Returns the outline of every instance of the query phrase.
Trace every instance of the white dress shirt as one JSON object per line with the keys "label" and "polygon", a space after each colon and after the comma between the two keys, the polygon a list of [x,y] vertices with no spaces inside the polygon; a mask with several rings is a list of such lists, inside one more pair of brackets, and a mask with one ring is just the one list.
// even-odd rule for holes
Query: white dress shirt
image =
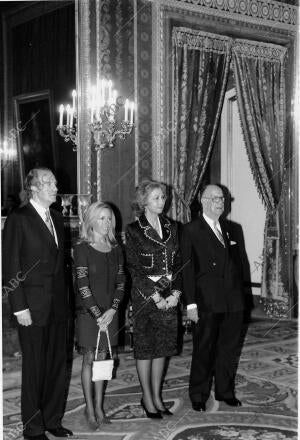
{"label": "white dress shirt", "polygon": [[[49,209],[44,207],[40,204],[32,199],[30,199],[30,202],[34,208],[43,220],[46,225],[46,212],[50,210]],[[58,245],[58,243],[56,231],[52,220],[51,216],[50,214],[50,219],[54,233],[54,237],[57,247]]]}
{"label": "white dress shirt", "polygon": [[[42,206],[42,205],[32,199],[30,199],[30,202],[31,204],[43,220],[46,224],[46,211],[50,209],[48,208],[46,208]],[[57,246],[58,246],[58,243],[56,231],[52,220],[51,216],[50,214],[50,219],[52,226],[54,234],[54,238]],[[14,313],[15,316],[17,316],[30,309],[24,309],[26,310],[19,311]]]}

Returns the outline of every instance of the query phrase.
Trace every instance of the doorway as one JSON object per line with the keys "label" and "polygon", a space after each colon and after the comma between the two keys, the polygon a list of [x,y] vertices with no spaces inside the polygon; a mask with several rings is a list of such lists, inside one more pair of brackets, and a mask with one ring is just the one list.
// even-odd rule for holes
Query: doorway
{"label": "doorway", "polygon": [[262,262],[264,227],[266,216],[266,210],[255,186],[247,154],[242,132],[242,129],[239,117],[236,96],[236,90],[233,88],[226,93],[221,117],[221,181],[228,189],[232,197],[231,210],[226,218],[230,221],[239,224],[243,232],[245,245],[245,249],[249,264],[249,269],[248,273],[251,279],[244,280],[251,285],[253,295],[260,295],[261,291]]}

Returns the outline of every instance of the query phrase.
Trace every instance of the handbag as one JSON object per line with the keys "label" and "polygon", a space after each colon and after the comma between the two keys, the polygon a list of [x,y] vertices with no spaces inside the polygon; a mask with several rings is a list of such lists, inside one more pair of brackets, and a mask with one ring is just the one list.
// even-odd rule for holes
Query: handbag
{"label": "handbag", "polygon": [[107,337],[110,356],[110,359],[104,360],[97,360],[98,350],[100,340],[100,336],[101,332],[99,328],[96,347],[95,356],[95,360],[93,361],[92,370],[92,381],[108,380],[112,379],[112,374],[114,365],[114,361],[112,357],[112,352],[110,340],[108,330],[106,330],[106,335]]}

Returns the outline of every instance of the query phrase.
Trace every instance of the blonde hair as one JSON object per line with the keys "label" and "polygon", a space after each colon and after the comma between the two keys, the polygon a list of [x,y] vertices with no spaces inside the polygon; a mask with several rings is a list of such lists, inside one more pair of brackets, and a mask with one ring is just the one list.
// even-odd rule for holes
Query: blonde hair
{"label": "blonde hair", "polygon": [[92,203],[88,208],[84,216],[84,218],[81,237],[83,241],[91,242],[92,238],[93,226],[98,218],[100,213],[103,209],[107,209],[110,211],[112,219],[111,226],[108,233],[108,239],[111,245],[116,245],[117,243],[115,236],[115,230],[116,222],[114,213],[111,207],[108,203],[101,202],[97,201],[99,202]]}
{"label": "blonde hair", "polygon": [[157,181],[151,180],[145,180],[140,183],[140,184],[136,189],[136,195],[135,204],[136,204],[139,211],[142,212],[144,211],[146,204],[147,206],[147,201],[148,197],[153,190],[157,189],[161,189],[164,195],[166,196],[166,189],[165,185]]}
{"label": "blonde hair", "polygon": [[45,171],[43,172],[48,172],[52,173],[52,170],[48,168],[44,167],[38,167],[31,169],[28,173],[25,178],[24,184],[24,188],[27,193],[27,195],[28,201],[32,196],[32,191],[31,187],[34,186],[40,187],[41,186],[40,177],[40,172]]}

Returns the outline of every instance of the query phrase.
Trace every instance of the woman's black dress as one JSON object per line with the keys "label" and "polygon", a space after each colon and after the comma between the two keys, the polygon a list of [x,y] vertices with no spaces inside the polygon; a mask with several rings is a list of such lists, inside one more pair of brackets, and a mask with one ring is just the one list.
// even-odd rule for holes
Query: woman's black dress
{"label": "woman's black dress", "polygon": [[[76,334],[78,347],[80,352],[95,349],[99,327],[96,320],[109,308],[113,308],[117,310],[124,294],[124,277],[123,256],[120,246],[113,247],[111,251],[106,253],[98,251],[86,242],[82,242],[74,247],[74,259],[78,289],[76,301]],[[112,345],[117,345],[118,341],[118,313],[116,313],[112,321],[108,327],[110,339]],[[103,337],[100,338],[100,349],[105,349],[108,345],[103,332]]]}
{"label": "woman's black dress", "polygon": [[[148,359],[171,356],[178,352],[178,312],[177,307],[166,310],[158,309],[151,297],[157,289],[163,297],[169,296],[174,290],[181,291],[181,276],[180,267],[181,263],[176,223],[163,216],[159,216],[162,230],[162,239],[148,222],[144,213],[138,220],[127,226],[126,235],[126,262],[132,278],[132,289],[131,293],[133,310],[133,332],[134,354],[136,359]],[[149,278],[149,276],[164,276],[162,284],[162,279],[156,283]],[[172,282],[167,281],[166,276],[172,274]]]}

